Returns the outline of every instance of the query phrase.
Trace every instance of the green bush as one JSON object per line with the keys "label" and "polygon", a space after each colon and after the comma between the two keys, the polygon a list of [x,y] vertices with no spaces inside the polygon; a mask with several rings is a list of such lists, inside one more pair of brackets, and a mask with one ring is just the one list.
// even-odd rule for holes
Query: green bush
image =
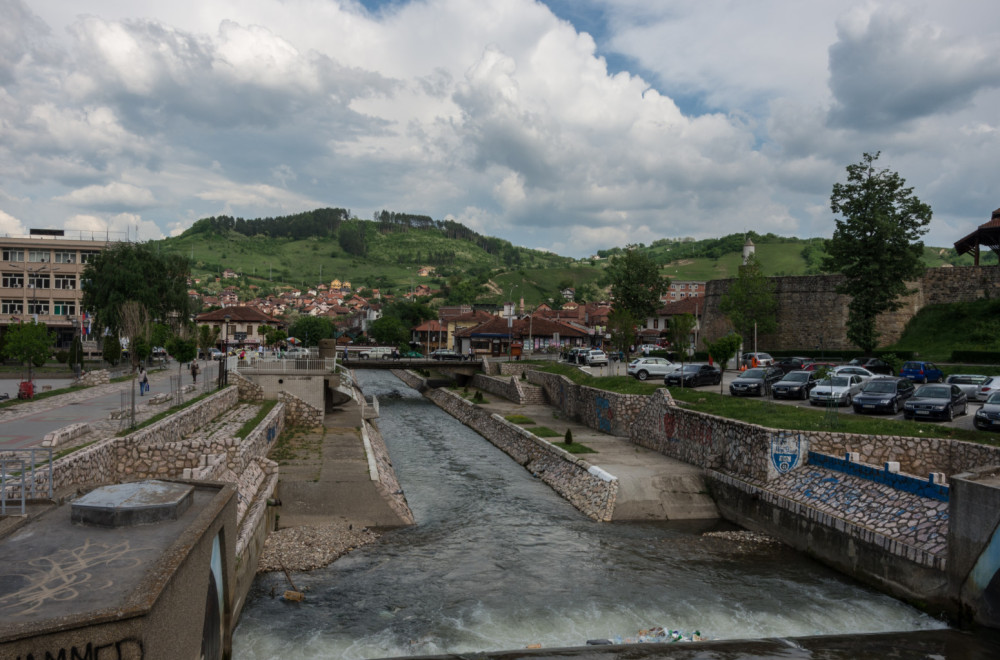
{"label": "green bush", "polygon": [[956,350],[952,352],[950,361],[953,362],[967,364],[1000,364],[1000,351]]}
{"label": "green bush", "polygon": [[56,352],[55,356],[57,361],[61,364],[66,364],[68,361],[70,356],[68,351],[61,349]]}
{"label": "green bush", "polygon": [[572,431],[571,429],[567,429],[564,438],[564,443],[568,445],[573,443]]}

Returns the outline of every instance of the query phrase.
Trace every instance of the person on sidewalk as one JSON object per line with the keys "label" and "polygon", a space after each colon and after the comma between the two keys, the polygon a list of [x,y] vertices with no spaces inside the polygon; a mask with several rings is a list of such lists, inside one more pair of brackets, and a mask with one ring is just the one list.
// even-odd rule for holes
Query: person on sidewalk
{"label": "person on sidewalk", "polygon": [[140,388],[140,396],[143,396],[146,391],[148,391],[148,376],[146,371],[144,367],[140,365],[138,375],[139,384]]}
{"label": "person on sidewalk", "polygon": [[192,361],[190,369],[193,381],[193,383],[197,384],[197,377],[200,369],[196,360]]}

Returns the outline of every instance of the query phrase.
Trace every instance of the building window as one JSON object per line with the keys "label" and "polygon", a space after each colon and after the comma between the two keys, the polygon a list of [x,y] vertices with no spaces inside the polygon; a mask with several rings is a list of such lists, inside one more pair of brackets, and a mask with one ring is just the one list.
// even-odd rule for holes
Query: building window
{"label": "building window", "polygon": [[28,257],[29,262],[40,263],[46,263],[50,261],[51,253],[49,250],[30,250]]}
{"label": "building window", "polygon": [[24,253],[23,249],[3,248],[3,261],[14,262],[24,262]]}
{"label": "building window", "polygon": [[658,329],[659,327],[659,323],[658,319],[653,319],[652,325],[652,329]]}
{"label": "building window", "polygon": [[2,277],[2,287],[7,288],[23,288],[24,284],[24,280],[23,273],[4,273]]}
{"label": "building window", "polygon": [[50,289],[50,277],[48,273],[44,274],[29,274],[28,283],[29,288],[44,289]]}
{"label": "building window", "polygon": [[76,289],[76,275],[60,275],[58,274],[54,276],[54,289],[72,290]]}
{"label": "building window", "polygon": [[55,263],[59,263],[72,264],[76,263],[76,251],[55,251]]}
{"label": "building window", "polygon": [[0,313],[7,314],[18,314],[23,313],[24,309],[22,300],[9,300],[5,299],[0,302]]}
{"label": "building window", "polygon": [[28,301],[28,314],[32,314],[47,315],[49,312],[49,301]]}
{"label": "building window", "polygon": [[99,251],[80,250],[80,263],[83,264],[89,263],[91,261],[99,254]]}
{"label": "building window", "polygon": [[53,306],[53,314],[58,316],[60,315],[67,316],[76,314],[76,306],[74,301],[54,301]]}

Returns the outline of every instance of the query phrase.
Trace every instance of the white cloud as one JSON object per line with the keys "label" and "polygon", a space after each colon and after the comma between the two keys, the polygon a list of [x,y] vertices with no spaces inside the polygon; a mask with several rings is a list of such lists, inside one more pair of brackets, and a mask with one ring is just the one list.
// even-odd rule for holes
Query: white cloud
{"label": "white cloud", "polygon": [[381,208],[457,219],[480,232],[573,254],[669,236],[716,236],[748,229],[800,235],[830,235],[829,188],[864,151],[878,151],[936,211],[931,235],[939,244],[992,209],[998,130],[997,6],[977,0],[898,6],[886,1],[833,0],[827,3],[615,0],[579,0],[578,14],[599,7],[606,20],[584,34],[534,0],[413,0],[370,15],[354,0],[255,0],[246,3],[79,0],[0,0],[6,20],[0,34],[0,173],[7,214],[49,226],[76,225],[151,235],[146,223],[171,236],[207,215],[273,216],[327,205],[349,208],[362,218]]}
{"label": "white cloud", "polygon": [[24,225],[20,220],[1,210],[0,211],[0,235],[13,236],[25,236],[28,232]]}

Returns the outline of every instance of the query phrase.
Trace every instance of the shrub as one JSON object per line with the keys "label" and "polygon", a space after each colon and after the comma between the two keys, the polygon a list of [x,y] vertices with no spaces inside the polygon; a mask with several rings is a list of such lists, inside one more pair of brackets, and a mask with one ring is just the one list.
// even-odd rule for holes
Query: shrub
{"label": "shrub", "polygon": [[69,352],[65,350],[61,349],[56,352],[55,356],[57,361],[61,364],[66,364],[69,359]]}
{"label": "shrub", "polygon": [[564,438],[564,443],[568,445],[573,443],[572,433],[572,429],[567,429]]}

